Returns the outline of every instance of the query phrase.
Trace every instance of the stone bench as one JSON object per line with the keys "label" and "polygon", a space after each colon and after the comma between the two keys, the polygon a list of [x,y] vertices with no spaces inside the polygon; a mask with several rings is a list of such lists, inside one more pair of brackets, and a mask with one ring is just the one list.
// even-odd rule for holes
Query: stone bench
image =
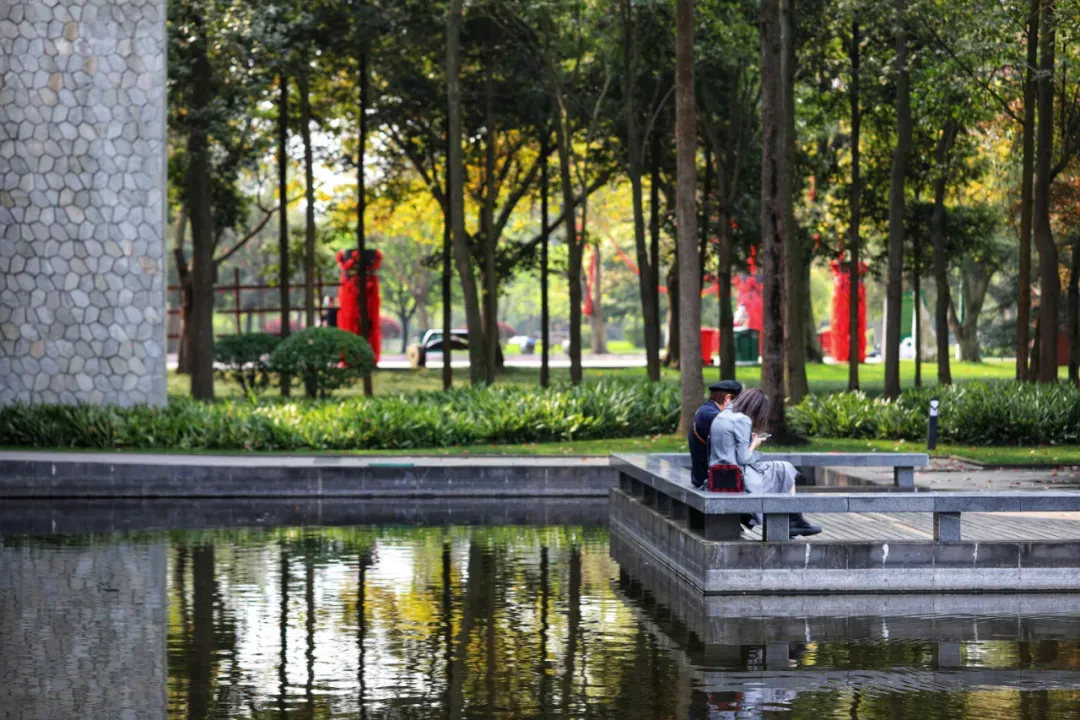
{"label": "stone bench", "polygon": [[[914,469],[918,467],[928,467],[930,457],[924,453],[859,453],[793,452],[791,453],[762,453],[764,460],[789,462],[809,476],[808,469],[830,467],[893,468],[895,486],[899,488],[914,488]],[[689,453],[673,454],[651,454],[647,457],[679,467],[690,468]]]}
{"label": "stone bench", "polygon": [[[620,488],[644,503],[688,523],[690,529],[699,532],[708,540],[738,540],[741,536],[740,514],[759,513],[764,517],[762,540],[769,542],[789,542],[789,518],[793,513],[933,513],[934,538],[939,542],[960,542],[960,519],[963,512],[1057,512],[1080,511],[1080,491],[996,492],[881,492],[773,494],[715,493],[697,489],[691,485],[689,470],[679,456],[651,455],[614,455],[611,466],[619,473]],[[854,455],[841,455],[844,464],[851,464]],[[792,454],[778,457],[806,459],[807,455]],[[903,463],[919,456],[905,455]]]}

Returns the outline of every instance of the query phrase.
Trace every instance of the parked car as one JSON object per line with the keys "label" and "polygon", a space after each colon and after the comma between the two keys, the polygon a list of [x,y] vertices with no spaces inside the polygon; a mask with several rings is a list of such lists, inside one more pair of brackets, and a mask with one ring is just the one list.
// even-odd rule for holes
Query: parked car
{"label": "parked car", "polygon": [[[443,351],[443,330],[429,329],[423,335],[420,342],[407,347],[407,357],[412,367],[426,367],[429,353],[439,353],[440,357]],[[450,351],[468,351],[468,330],[451,330]],[[500,346],[497,351],[497,364],[500,368],[503,363],[502,350]]]}

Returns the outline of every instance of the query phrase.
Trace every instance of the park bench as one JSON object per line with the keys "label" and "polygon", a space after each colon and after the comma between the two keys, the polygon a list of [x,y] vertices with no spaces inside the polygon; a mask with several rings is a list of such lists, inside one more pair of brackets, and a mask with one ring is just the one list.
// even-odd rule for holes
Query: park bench
{"label": "park bench", "polygon": [[[689,528],[712,541],[741,539],[740,515],[759,512],[765,520],[761,538],[768,542],[789,542],[789,518],[795,513],[933,513],[934,539],[939,542],[960,542],[960,520],[963,512],[1057,512],[1080,511],[1080,491],[995,492],[948,491],[942,492],[866,492],[775,494],[716,493],[697,489],[691,485],[687,457],[676,455],[615,455],[610,462],[619,475],[620,489],[650,506],[688,524]],[[927,464],[926,456],[914,454],[778,454],[767,454],[768,459],[786,460],[802,467],[833,465],[893,466],[906,468]],[[838,458],[836,462],[828,462],[826,458]]]}
{"label": "park bench", "polygon": [[[807,477],[813,477],[813,470],[817,468],[835,467],[892,468],[895,487],[914,489],[914,472],[916,467],[925,467],[929,465],[929,456],[924,453],[861,453],[790,452],[786,453],[763,453],[765,459],[772,461],[787,461],[798,469]],[[665,453],[648,456],[682,467],[690,468],[690,454]]]}

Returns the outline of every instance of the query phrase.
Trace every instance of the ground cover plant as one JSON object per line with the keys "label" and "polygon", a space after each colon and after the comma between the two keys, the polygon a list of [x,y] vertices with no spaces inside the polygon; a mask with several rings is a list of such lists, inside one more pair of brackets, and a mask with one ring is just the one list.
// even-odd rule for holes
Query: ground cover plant
{"label": "ground cover plant", "polygon": [[1080,389],[1069,385],[1042,385],[1008,382],[979,382],[937,388],[909,389],[892,401],[881,398],[871,398],[862,393],[840,393],[808,397],[803,403],[789,410],[789,422],[796,431],[807,437],[897,440],[924,440],[927,436],[930,401],[936,399],[940,402],[939,437],[944,441],[966,444],[992,446],[1035,446],[1076,444],[1080,439]]}
{"label": "ground cover plant", "polygon": [[605,381],[575,387],[563,386],[547,389],[504,387],[465,388],[443,393],[415,393],[365,399],[270,401],[229,400],[211,404],[178,397],[163,407],[31,406],[19,405],[0,409],[0,445],[30,447],[286,451],[438,448],[483,443],[520,443],[629,437],[673,432],[678,425],[679,393],[678,384]]}
{"label": "ground cover plant", "polygon": [[[401,393],[373,398],[347,397],[331,400],[233,399],[211,404],[174,397],[166,407],[14,406],[0,410],[0,446],[99,449],[189,450],[336,451],[433,449],[489,445],[600,441],[616,439],[671,436],[678,426],[679,388],[675,382],[648,383],[624,379],[601,379],[576,387],[561,385],[547,389],[507,385],[436,392]],[[941,388],[908,390],[893,402],[856,393],[811,396],[789,411],[792,426],[808,439],[923,443],[926,438],[929,400],[941,401],[940,441],[961,446],[1035,447],[1080,444],[1080,390],[1067,386],[974,382]]]}

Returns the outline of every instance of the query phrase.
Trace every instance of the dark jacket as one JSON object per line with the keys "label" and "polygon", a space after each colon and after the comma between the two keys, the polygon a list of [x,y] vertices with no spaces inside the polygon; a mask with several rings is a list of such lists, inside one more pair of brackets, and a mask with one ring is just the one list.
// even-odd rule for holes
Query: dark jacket
{"label": "dark jacket", "polygon": [[719,406],[710,399],[698,409],[694,417],[693,425],[688,435],[688,440],[691,459],[691,469],[692,481],[695,487],[701,487],[707,479],[709,464],[709,442],[712,423],[720,412]]}

